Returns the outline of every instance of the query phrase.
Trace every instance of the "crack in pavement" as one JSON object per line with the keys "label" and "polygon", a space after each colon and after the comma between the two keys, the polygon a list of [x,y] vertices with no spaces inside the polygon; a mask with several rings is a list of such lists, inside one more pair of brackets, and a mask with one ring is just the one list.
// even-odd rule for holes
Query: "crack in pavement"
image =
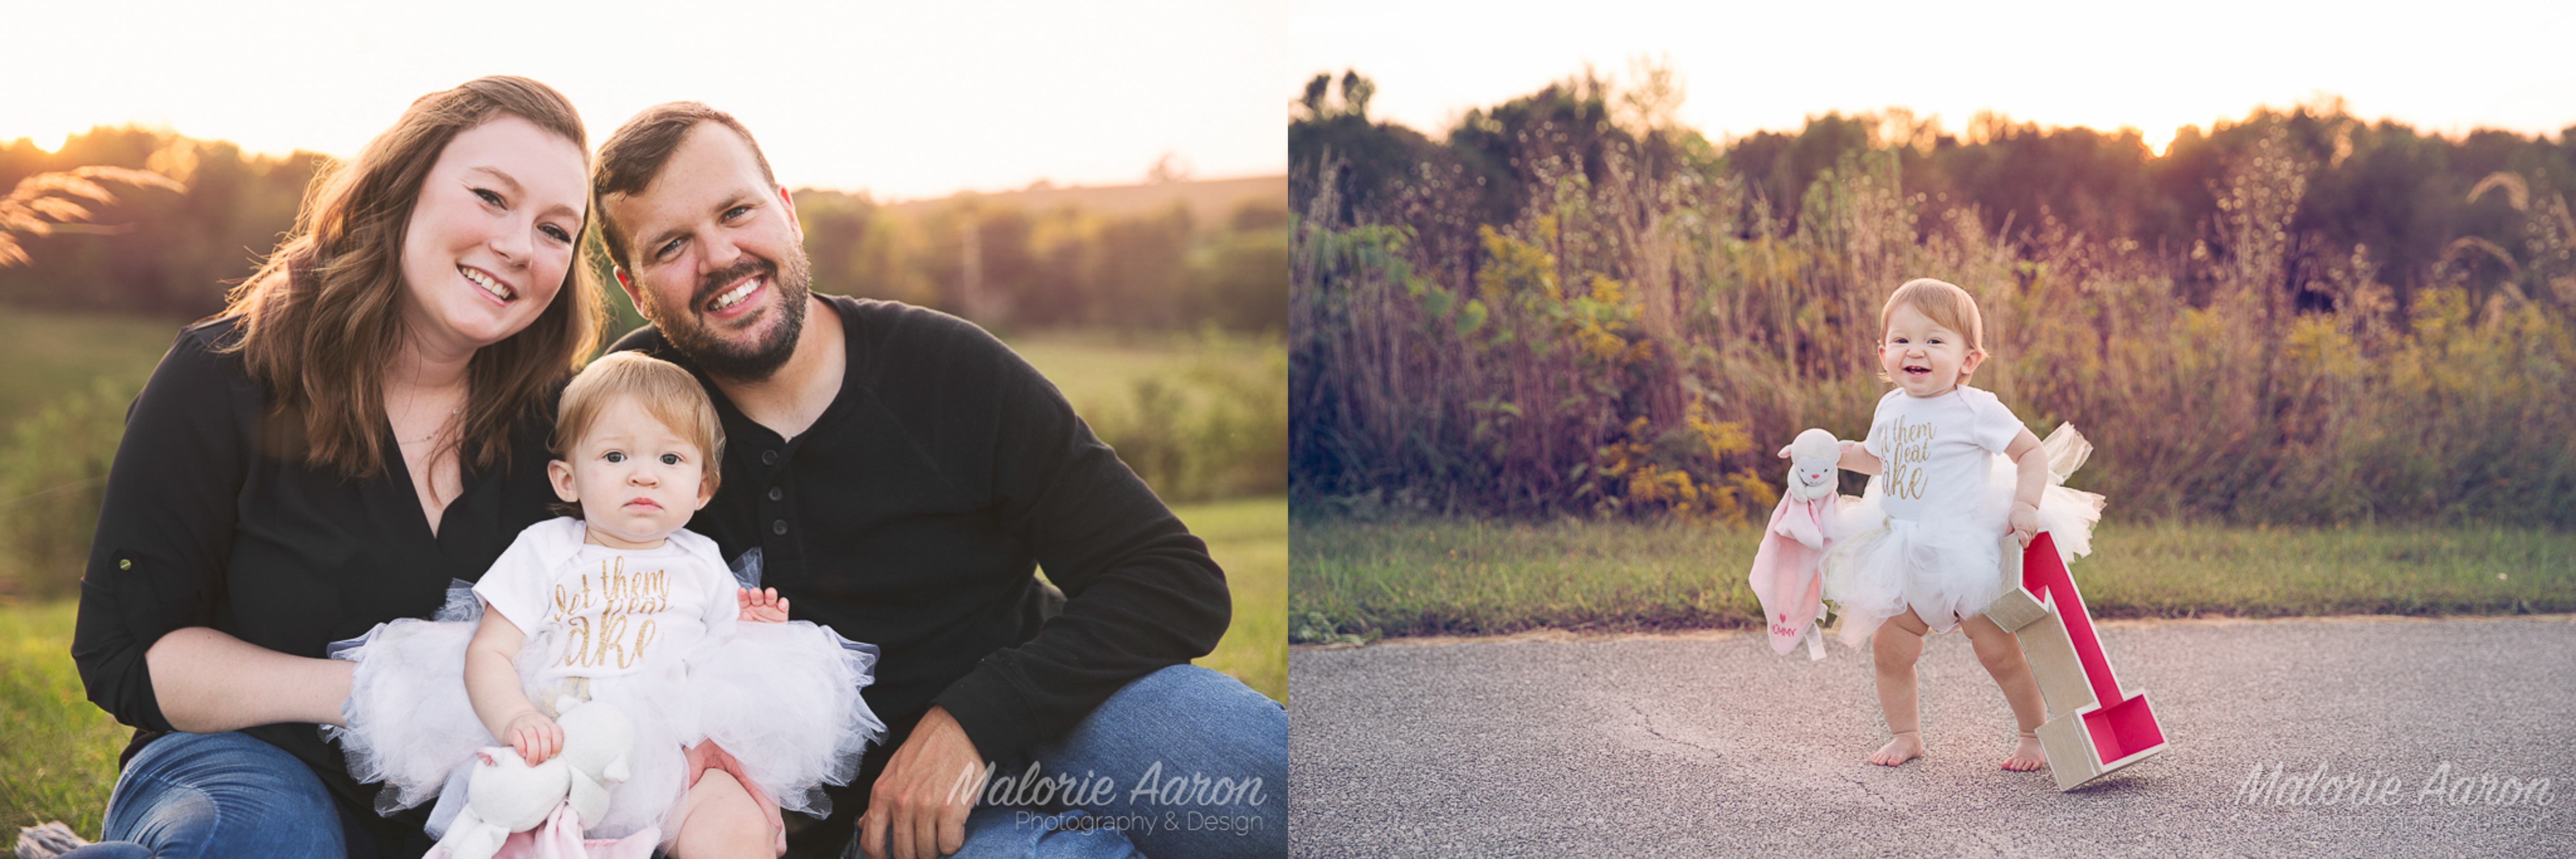
{"label": "crack in pavement", "polygon": [[1668,742],[1696,749],[1718,757],[1725,757],[1723,752],[1666,735],[1656,729],[1652,722],[1652,718],[1633,699],[1625,702],[1631,710],[1637,714],[1649,733]]}

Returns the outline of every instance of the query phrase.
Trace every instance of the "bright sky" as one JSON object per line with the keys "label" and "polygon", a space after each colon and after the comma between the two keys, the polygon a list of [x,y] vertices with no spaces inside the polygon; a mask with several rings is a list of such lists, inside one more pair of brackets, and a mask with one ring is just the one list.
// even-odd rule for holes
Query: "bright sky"
{"label": "bright sky", "polygon": [[2290,107],[2321,93],[2343,96],[2351,113],[2368,120],[2394,118],[2421,130],[2456,135],[2481,126],[2551,136],[2576,123],[2576,66],[2543,35],[2576,31],[2576,2],[2477,0],[2381,7],[2254,0],[2178,0],[2156,3],[1979,2],[1693,3],[1609,0],[1587,4],[1488,0],[1464,15],[1457,4],[1396,0],[1301,0],[1289,25],[1297,74],[1280,90],[1293,99],[1313,74],[1354,68],[1378,84],[1370,114],[1438,136],[1470,108],[1490,107],[1579,73],[1587,62],[1603,73],[1625,76],[1633,57],[1668,57],[1687,90],[1679,119],[1717,140],[1763,130],[1796,131],[1807,116],[1904,106],[1956,133],[1981,109],[2053,126],[2136,127],[2158,149],[2182,126],[2240,120],[2259,105]]}
{"label": "bright sky", "polygon": [[414,98],[486,74],[523,74],[562,90],[583,114],[594,146],[637,110],[662,101],[694,99],[733,113],[758,136],[782,184],[871,191],[881,200],[939,197],[961,190],[1008,190],[1043,179],[1060,186],[1134,184],[1167,152],[1199,179],[1285,173],[1284,110],[1295,71],[1282,38],[1288,0],[1119,0],[1114,3],[708,0],[377,2],[168,3],[0,1],[0,20],[9,21],[10,84],[0,88],[0,140],[26,137],[49,149],[92,125],[146,124],[280,154],[299,148],[346,156],[389,125]]}

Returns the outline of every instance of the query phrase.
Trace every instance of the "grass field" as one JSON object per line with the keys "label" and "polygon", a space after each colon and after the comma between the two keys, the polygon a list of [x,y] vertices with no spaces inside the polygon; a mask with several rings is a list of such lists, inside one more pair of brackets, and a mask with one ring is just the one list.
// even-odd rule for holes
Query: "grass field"
{"label": "grass field", "polygon": [[1258,373],[1268,349],[1263,341],[1240,336],[1152,335],[1125,336],[1105,331],[1038,332],[1009,338],[1008,345],[1049,378],[1088,421],[1108,410],[1128,407],[1137,382],[1151,379],[1168,380],[1189,405],[1202,407],[1214,392],[1183,380],[1194,364],[1247,375]]}
{"label": "grass field", "polygon": [[[1642,630],[1758,626],[1759,608],[1745,581],[1760,531],[1621,522],[1514,523],[1455,519],[1381,523],[1299,515],[1292,525],[1289,609],[1293,634],[1303,641],[1351,635],[1500,634],[1541,627],[1583,630]],[[2097,617],[2294,616],[2341,614],[2497,614],[2576,611],[2576,534],[2483,528],[2272,529],[2111,523],[2097,532],[2094,554],[2071,565],[2090,607]]]}
{"label": "grass field", "polygon": [[68,652],[76,604],[59,602],[40,605],[0,606],[0,724],[7,724],[6,742],[0,742],[0,832],[15,836],[13,827],[60,819],[84,835],[95,836],[116,775],[116,758],[130,732],[88,703]]}
{"label": "grass field", "polygon": [[1289,535],[1285,502],[1280,499],[1258,499],[1185,506],[1174,509],[1192,531],[1208,542],[1211,554],[1225,571],[1233,603],[1233,618],[1227,632],[1213,653],[1196,661],[1200,665],[1228,673],[1275,700],[1287,701],[1285,604],[1288,587]]}
{"label": "grass field", "polygon": [[10,369],[0,375],[0,430],[70,394],[89,391],[100,379],[129,394],[139,391],[186,321],[133,317],[36,312],[13,309],[0,310],[0,365]]}
{"label": "grass field", "polygon": [[[68,395],[86,390],[101,378],[128,392],[139,390],[186,321],[10,309],[0,313],[0,363],[13,369],[0,377],[0,428]],[[1258,369],[1262,350],[1258,342],[1236,338],[1205,339],[1184,335],[1123,337],[1107,332],[1045,332],[1013,337],[1009,344],[1058,385],[1079,411],[1121,407],[1138,380],[1170,375],[1195,358],[1238,367],[1247,372]]]}
{"label": "grass field", "polygon": [[1277,339],[1218,334],[1126,336],[1104,331],[1047,332],[1016,337],[1009,344],[1057,385],[1090,427],[1169,502],[1275,495],[1284,491],[1288,427],[1285,348]]}

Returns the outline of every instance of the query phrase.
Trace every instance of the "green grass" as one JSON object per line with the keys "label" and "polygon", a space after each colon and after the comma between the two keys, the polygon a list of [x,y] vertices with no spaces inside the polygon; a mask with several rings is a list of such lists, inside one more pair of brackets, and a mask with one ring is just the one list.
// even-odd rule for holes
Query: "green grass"
{"label": "green grass", "polygon": [[45,312],[10,308],[0,312],[0,365],[10,369],[0,375],[0,429],[66,396],[89,391],[102,378],[129,396],[140,389],[186,322],[153,318]]}
{"label": "green grass", "polygon": [[1248,375],[1261,371],[1268,345],[1263,340],[1237,335],[1127,334],[1111,331],[1073,330],[1039,332],[1011,337],[1007,344],[1048,377],[1087,420],[1098,411],[1127,407],[1138,382],[1157,379],[1179,387],[1178,394],[1192,406],[1203,406],[1215,392],[1180,378],[1196,362]]}
{"label": "green grass", "polygon": [[1283,703],[1287,700],[1286,623],[1284,612],[1288,581],[1289,535],[1285,500],[1270,498],[1175,507],[1175,512],[1193,532],[1208,542],[1211,554],[1225,571],[1233,603],[1232,624],[1215,650],[1195,663],[1232,675],[1257,691]]}
{"label": "green grass", "polygon": [[1168,502],[1189,502],[1278,495],[1285,490],[1288,419],[1286,399],[1287,361],[1280,340],[1229,335],[1212,330],[1197,335],[1126,335],[1105,331],[1057,331],[1014,337],[1009,343],[1058,387],[1093,431]]}
{"label": "green grass", "polygon": [[[1579,522],[1524,523],[1438,519],[1377,523],[1299,515],[1292,525],[1289,609],[1303,641],[1334,635],[1500,634],[1541,627],[1593,630],[1734,628],[1758,626],[1759,608],[1745,581],[1760,532],[1663,523]],[[2576,611],[2576,534],[2488,528],[2285,529],[2112,523],[2097,532],[2094,554],[2072,565],[2088,605],[2098,618],[2267,617],[2349,614],[2499,614]]]}
{"label": "green grass", "polygon": [[0,606],[0,724],[7,725],[7,741],[0,743],[0,833],[15,833],[9,828],[60,819],[84,835],[95,835],[116,777],[116,759],[130,733],[87,701],[68,652],[75,611],[73,602]]}

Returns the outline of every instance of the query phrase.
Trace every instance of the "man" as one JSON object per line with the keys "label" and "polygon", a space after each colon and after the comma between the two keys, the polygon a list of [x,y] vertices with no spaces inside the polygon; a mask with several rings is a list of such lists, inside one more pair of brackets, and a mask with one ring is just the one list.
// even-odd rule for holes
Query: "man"
{"label": "man", "polygon": [[[707,106],[683,101],[646,109],[600,148],[592,191],[618,282],[651,323],[617,344],[672,360],[699,375],[722,414],[728,439],[718,497],[690,523],[734,557],[757,551],[764,583],[791,599],[795,615],[882,647],[877,682],[865,696],[891,729],[851,786],[833,790],[834,814],[788,834],[792,855],[834,856],[852,844],[870,856],[1021,855],[1136,848],[1169,855],[1284,854],[1285,710],[1227,677],[1185,664],[1214,647],[1231,614],[1222,574],[1197,540],[1079,420],[1051,385],[989,334],[957,318],[896,303],[813,296],[793,202],[740,122]],[[1032,575],[1038,565],[1066,597],[1060,599]]]}

